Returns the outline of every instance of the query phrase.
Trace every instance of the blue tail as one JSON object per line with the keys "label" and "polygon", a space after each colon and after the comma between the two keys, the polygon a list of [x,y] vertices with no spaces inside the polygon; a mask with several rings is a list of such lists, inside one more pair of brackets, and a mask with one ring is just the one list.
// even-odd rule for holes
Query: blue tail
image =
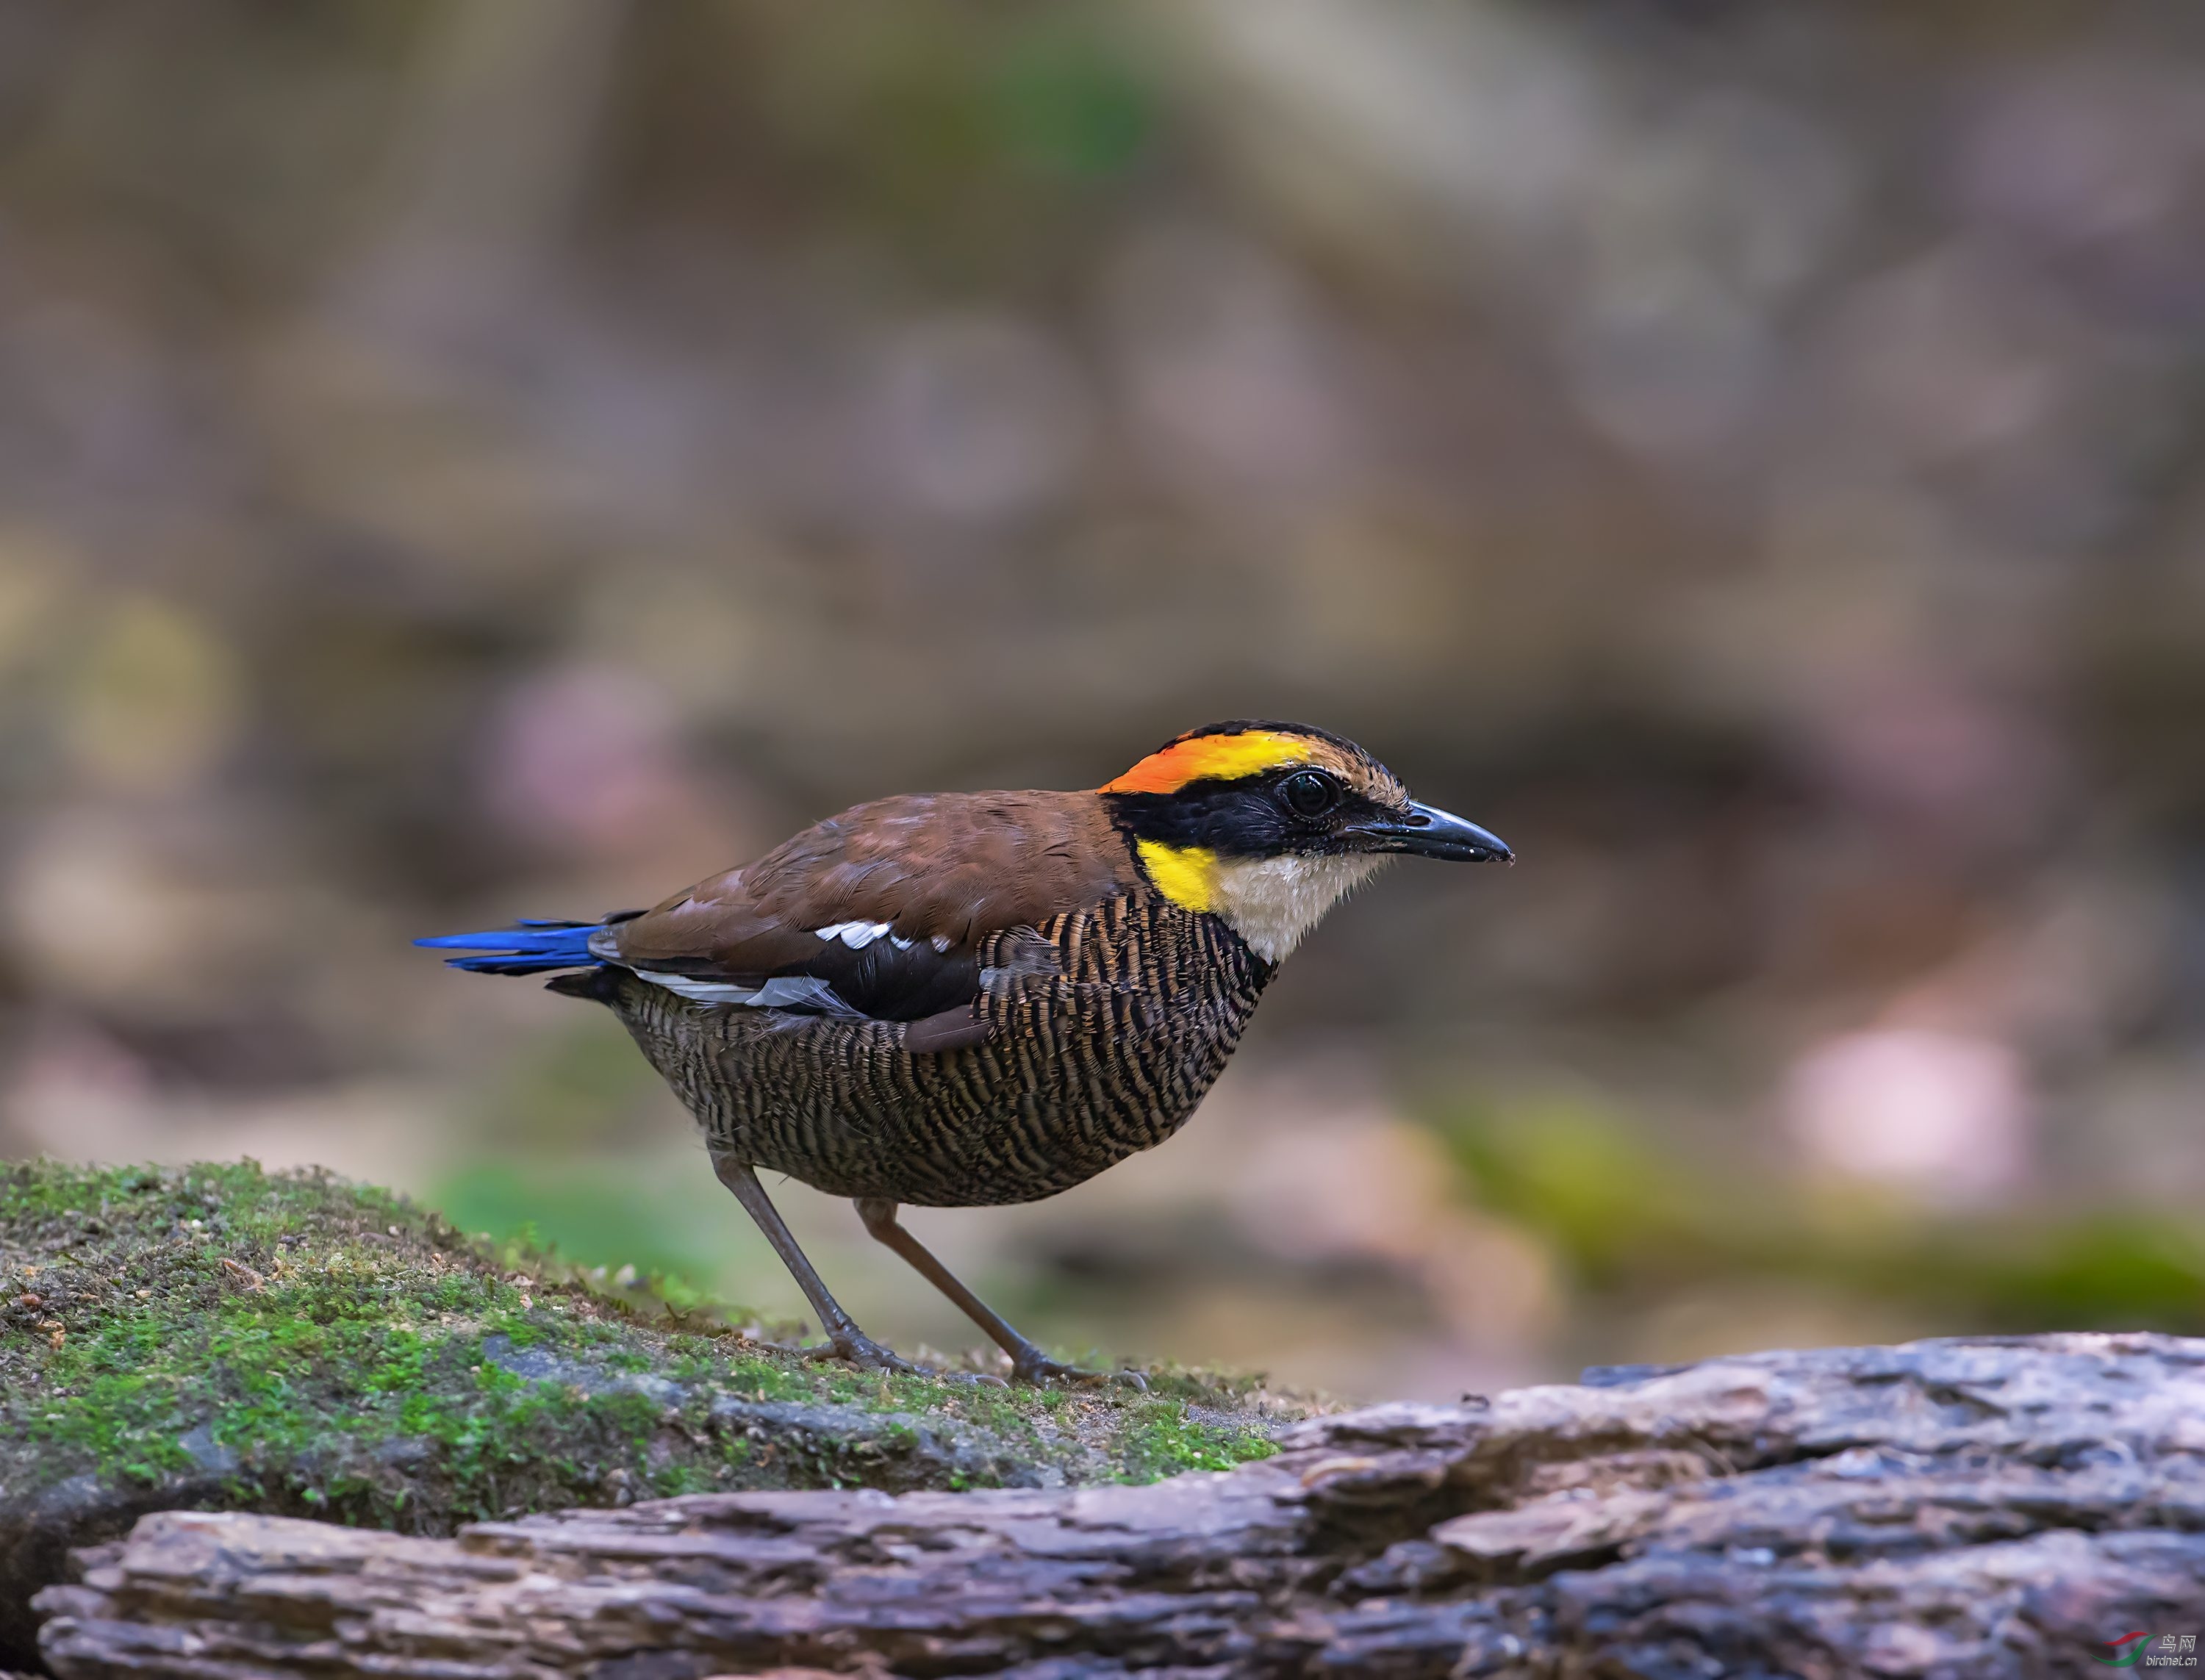
{"label": "blue tail", "polygon": [[524,918],[509,929],[416,939],[415,946],[475,952],[481,954],[446,959],[448,965],[471,971],[505,975],[525,975],[602,965],[588,947],[588,939],[608,923]]}

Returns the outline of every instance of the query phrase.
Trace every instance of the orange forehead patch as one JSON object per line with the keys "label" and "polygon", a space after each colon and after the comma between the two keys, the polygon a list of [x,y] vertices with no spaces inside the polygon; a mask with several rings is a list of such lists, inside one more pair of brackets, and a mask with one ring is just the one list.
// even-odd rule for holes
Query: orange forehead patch
{"label": "orange forehead patch", "polygon": [[1307,736],[1269,731],[1251,731],[1238,734],[1202,736],[1174,743],[1144,758],[1099,791],[1112,793],[1168,793],[1204,779],[1233,780],[1285,767],[1316,762],[1332,763],[1335,757],[1322,743]]}

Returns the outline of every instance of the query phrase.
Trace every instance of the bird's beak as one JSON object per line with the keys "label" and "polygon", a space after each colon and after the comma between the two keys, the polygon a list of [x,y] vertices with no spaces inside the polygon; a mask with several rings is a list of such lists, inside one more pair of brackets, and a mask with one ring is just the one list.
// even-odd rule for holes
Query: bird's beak
{"label": "bird's beak", "polygon": [[1405,813],[1359,825],[1358,833],[1366,840],[1364,849],[1375,852],[1406,853],[1452,861],[1513,863],[1513,852],[1498,837],[1471,822],[1412,800]]}

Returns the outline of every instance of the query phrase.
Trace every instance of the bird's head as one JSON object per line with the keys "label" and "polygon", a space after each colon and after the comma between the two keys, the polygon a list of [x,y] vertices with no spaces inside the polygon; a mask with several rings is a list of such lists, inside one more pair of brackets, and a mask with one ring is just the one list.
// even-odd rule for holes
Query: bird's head
{"label": "bird's head", "polygon": [[1414,800],[1399,778],[1353,742],[1301,724],[1242,721],[1214,725],[1181,735],[1098,790],[1153,886],[1182,907],[1218,914],[1268,961],[1281,959],[1337,899],[1394,854],[1407,853],[1454,861],[1513,861],[1507,846],[1474,823]]}

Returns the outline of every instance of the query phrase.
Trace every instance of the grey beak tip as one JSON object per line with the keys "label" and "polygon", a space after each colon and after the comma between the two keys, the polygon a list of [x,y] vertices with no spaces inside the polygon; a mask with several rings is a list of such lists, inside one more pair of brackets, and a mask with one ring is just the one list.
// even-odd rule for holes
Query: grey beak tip
{"label": "grey beak tip", "polygon": [[1457,861],[1514,863],[1516,854],[1495,834],[1461,817],[1418,802],[1411,803],[1406,821],[1389,830],[1398,840],[1397,849],[1426,856]]}

